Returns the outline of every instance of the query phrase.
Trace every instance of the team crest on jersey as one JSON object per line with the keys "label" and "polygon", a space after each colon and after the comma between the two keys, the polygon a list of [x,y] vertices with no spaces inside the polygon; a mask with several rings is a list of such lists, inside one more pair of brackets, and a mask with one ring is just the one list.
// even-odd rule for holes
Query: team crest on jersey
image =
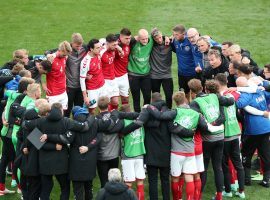
{"label": "team crest on jersey", "polygon": [[138,138],[142,135],[141,134],[140,129],[138,129],[136,130],[131,133],[130,134],[133,139]]}
{"label": "team crest on jersey", "polygon": [[191,128],[192,126],[192,122],[191,117],[187,116],[186,117],[182,117],[184,118],[180,119],[179,123],[181,123],[179,124],[186,128]]}
{"label": "team crest on jersey", "polygon": [[206,113],[210,119],[214,119],[218,117],[219,113],[219,111],[216,106],[210,105],[209,105],[206,112],[208,113]]}
{"label": "team crest on jersey", "polygon": [[230,106],[228,107],[227,108],[227,112],[229,120],[230,119],[234,119],[236,115],[235,107],[234,106]]}
{"label": "team crest on jersey", "polygon": [[127,45],[125,48],[126,53],[127,52],[129,51],[129,47]]}
{"label": "team crest on jersey", "polygon": [[185,51],[190,51],[190,47],[189,46],[185,46],[184,50],[185,48]]}

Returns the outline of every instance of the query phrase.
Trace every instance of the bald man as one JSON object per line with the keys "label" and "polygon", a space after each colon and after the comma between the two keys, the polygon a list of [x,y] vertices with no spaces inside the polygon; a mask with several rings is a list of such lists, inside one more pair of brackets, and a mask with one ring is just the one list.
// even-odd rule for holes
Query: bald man
{"label": "bald man", "polygon": [[129,81],[131,92],[133,99],[133,104],[134,110],[139,113],[141,109],[140,104],[140,91],[142,92],[144,100],[144,104],[148,104],[150,103],[151,95],[151,89],[150,68],[149,59],[152,49],[154,42],[151,36],[149,37],[148,31],[144,29],[140,29],[138,32],[138,39],[136,43],[131,46],[131,51],[129,57],[128,71]]}
{"label": "bald man", "polygon": [[[197,45],[196,45],[199,38],[200,38],[200,34],[196,28],[189,28],[187,32],[187,37],[190,42],[192,45],[192,52],[193,54],[196,67],[195,70],[197,73],[201,73],[204,66],[203,65],[203,55],[199,50]],[[210,46],[219,46],[221,45],[210,38],[212,37],[207,36],[203,36],[207,38],[210,44]]]}
{"label": "bald man", "polygon": [[[245,172],[245,184],[250,186],[251,182],[251,160],[254,153],[257,148],[259,153],[264,164],[263,171],[263,180],[259,184],[264,187],[270,187],[270,182],[269,184],[270,176],[270,139],[269,141],[270,133],[270,123],[269,119],[263,116],[253,115],[244,110],[244,132],[242,136],[242,160]],[[241,109],[249,105],[261,111],[268,111],[267,102],[270,98],[270,93],[265,91],[257,90],[256,93],[244,93],[246,92],[241,93],[240,97],[237,101],[236,104],[239,109]],[[237,86],[248,86],[248,80],[244,77],[239,77],[236,81]]]}

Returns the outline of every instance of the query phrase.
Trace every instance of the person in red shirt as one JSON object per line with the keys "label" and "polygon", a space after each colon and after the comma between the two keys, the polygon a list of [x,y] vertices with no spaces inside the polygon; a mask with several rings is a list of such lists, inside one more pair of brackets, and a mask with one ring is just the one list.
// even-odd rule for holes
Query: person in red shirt
{"label": "person in red shirt", "polygon": [[67,56],[71,53],[72,49],[69,42],[65,41],[64,41],[59,44],[59,47],[57,51],[53,54],[48,54],[47,56],[48,60],[50,60],[52,64],[52,70],[48,73],[46,75],[46,87],[44,87],[49,103],[52,104],[58,102],[62,105],[64,110],[68,109],[67,108],[68,103],[68,99],[66,91],[66,75],[65,71],[66,65]]}
{"label": "person in red shirt", "polygon": [[87,45],[88,51],[87,55],[84,58],[81,63],[80,70],[80,83],[84,101],[84,104],[89,107],[89,109],[90,113],[94,113],[97,106],[97,101],[100,96],[103,95],[104,91],[104,87],[103,87],[105,83],[103,74],[101,64],[100,54],[101,44],[98,39],[91,39]]}
{"label": "person in red shirt", "polygon": [[122,49],[123,54],[121,54],[117,51],[116,50],[114,63],[115,67],[114,69],[115,73],[115,78],[117,82],[119,91],[119,94],[121,98],[122,105],[130,103],[129,102],[129,84],[127,71],[127,67],[129,60],[130,48],[131,36],[131,32],[128,28],[124,28],[120,31],[120,35],[118,40],[119,44],[119,45]]}
{"label": "person in red shirt", "polygon": [[102,70],[105,81],[105,87],[107,95],[110,99],[109,110],[113,110],[118,109],[118,100],[119,92],[118,85],[115,78],[115,66],[114,61],[116,52],[120,55],[122,56],[123,54],[122,48],[118,45],[118,41],[117,37],[113,34],[108,34],[106,38],[106,44],[105,48],[101,52],[101,58]]}

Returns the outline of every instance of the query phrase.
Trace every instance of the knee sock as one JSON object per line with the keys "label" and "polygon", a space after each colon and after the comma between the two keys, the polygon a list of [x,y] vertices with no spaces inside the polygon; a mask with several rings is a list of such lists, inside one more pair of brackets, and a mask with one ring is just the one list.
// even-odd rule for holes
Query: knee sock
{"label": "knee sock", "polygon": [[217,192],[216,195],[216,200],[222,200],[222,192]]}
{"label": "knee sock", "polygon": [[179,183],[177,182],[171,182],[171,187],[173,198],[173,200],[179,200]]}
{"label": "knee sock", "polygon": [[231,176],[231,181],[230,179],[231,184],[235,184],[235,182],[237,179],[236,171],[230,159],[229,160],[228,165]]}
{"label": "knee sock", "polygon": [[178,184],[179,186],[179,199],[182,199],[182,195],[183,191],[182,193],[184,184],[184,179],[185,178],[181,177],[180,176]]}
{"label": "knee sock", "polygon": [[137,185],[137,192],[138,200],[144,200],[144,184],[140,184],[142,185]]}
{"label": "knee sock", "polygon": [[118,110],[118,104],[113,104],[109,103],[108,108],[109,111]]}
{"label": "knee sock", "polygon": [[0,183],[0,191],[4,191],[5,189],[5,184],[4,183]]}
{"label": "knee sock", "polygon": [[260,174],[264,174],[264,164],[261,158],[260,159]]}
{"label": "knee sock", "polygon": [[194,182],[193,181],[191,182],[186,182],[186,199],[189,200],[193,200],[194,194]]}
{"label": "knee sock", "polygon": [[201,179],[198,179],[194,180],[194,200],[200,200],[201,194]]}
{"label": "knee sock", "polygon": [[129,103],[128,98],[122,97],[121,95],[121,99],[122,105],[125,105]]}

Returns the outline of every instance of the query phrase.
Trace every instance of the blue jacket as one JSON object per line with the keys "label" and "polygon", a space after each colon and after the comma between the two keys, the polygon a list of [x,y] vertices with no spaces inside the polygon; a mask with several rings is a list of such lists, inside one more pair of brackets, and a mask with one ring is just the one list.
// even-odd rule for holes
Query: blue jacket
{"label": "blue jacket", "polygon": [[[194,57],[195,65],[197,66],[199,66],[203,69],[204,68],[202,58],[203,60],[203,55],[199,50],[197,45],[192,45],[192,52]],[[214,46],[222,47],[221,46],[218,42],[217,42],[210,38],[209,40],[211,47]]]}
{"label": "blue jacket", "polygon": [[12,80],[5,84],[6,89],[8,90],[12,90],[17,91],[18,89],[19,82],[21,78],[21,76],[17,75],[16,75],[13,80]]}
{"label": "blue jacket", "polygon": [[[258,135],[263,134],[270,133],[270,121],[269,119],[262,116],[253,115],[248,113],[244,110],[244,134],[249,135]],[[257,93],[241,93],[240,97],[236,103],[237,107],[240,108],[244,108],[244,107],[249,105],[262,111],[266,111],[267,110],[267,106],[266,99],[269,99],[270,95],[270,93],[264,91],[258,90]]]}
{"label": "blue jacket", "polygon": [[192,45],[192,52],[194,57],[194,61],[196,66],[200,66],[203,70],[203,63],[202,58],[203,60],[203,55],[199,50],[197,45]]}
{"label": "blue jacket", "polygon": [[[269,88],[270,86],[270,82],[266,80],[264,80],[262,84],[263,87],[265,87]],[[270,98],[268,99],[266,99],[268,110],[269,112],[270,108]]]}
{"label": "blue jacket", "polygon": [[192,50],[192,46],[187,37],[185,37],[183,41],[179,41],[173,40],[172,45],[172,50],[176,53],[178,65],[178,75],[185,76],[191,76],[195,77],[196,75],[195,69],[196,65],[195,64],[193,55]]}

